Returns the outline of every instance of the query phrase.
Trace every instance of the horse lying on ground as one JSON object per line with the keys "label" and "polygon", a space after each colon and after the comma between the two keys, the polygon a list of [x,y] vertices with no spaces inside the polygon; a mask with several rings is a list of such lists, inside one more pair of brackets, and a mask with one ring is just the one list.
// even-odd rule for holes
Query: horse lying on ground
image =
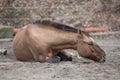
{"label": "horse lying on ground", "polygon": [[49,62],[54,63],[59,62],[62,60],[72,60],[72,58],[66,55],[63,51],[65,49],[73,49],[78,51],[79,55],[85,58],[93,60],[99,62],[105,62],[105,53],[97,44],[89,34],[85,32],[71,27],[66,25],[54,22],[43,20],[45,21],[37,21],[32,24],[29,24],[22,28],[15,36],[13,41],[13,45],[14,53],[16,57],[16,59],[24,61],[34,61],[45,62]]}

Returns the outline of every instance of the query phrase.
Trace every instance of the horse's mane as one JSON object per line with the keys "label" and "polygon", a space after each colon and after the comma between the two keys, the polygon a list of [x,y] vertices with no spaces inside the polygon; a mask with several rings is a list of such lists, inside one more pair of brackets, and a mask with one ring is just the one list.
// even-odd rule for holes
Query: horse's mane
{"label": "horse's mane", "polygon": [[[75,32],[77,33],[78,29],[72,27],[67,25],[55,22],[53,22],[49,20],[44,20],[40,21],[42,20],[36,20],[38,21],[34,21],[33,24],[41,24],[46,25],[50,27],[54,27],[60,29],[68,31]],[[85,35],[90,36],[87,32],[82,31]]]}

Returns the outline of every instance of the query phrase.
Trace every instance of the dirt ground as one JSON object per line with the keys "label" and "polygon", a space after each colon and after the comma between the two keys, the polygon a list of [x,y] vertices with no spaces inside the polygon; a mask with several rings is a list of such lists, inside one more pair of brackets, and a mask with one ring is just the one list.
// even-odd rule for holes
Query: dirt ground
{"label": "dirt ground", "polygon": [[[12,47],[12,42],[9,41],[5,42],[0,41],[0,48],[4,48],[8,50],[8,55],[4,56],[5,55],[0,55],[0,80],[120,80],[120,39],[96,39],[97,43],[104,49],[107,55],[106,62],[104,63],[97,63],[93,61],[84,59],[85,58],[79,58],[73,57],[73,61],[71,62],[62,62],[54,64],[48,63],[30,62],[21,62],[16,60],[13,54]],[[68,51],[66,52],[71,53],[71,52],[77,54],[77,52],[72,50],[68,50]]]}

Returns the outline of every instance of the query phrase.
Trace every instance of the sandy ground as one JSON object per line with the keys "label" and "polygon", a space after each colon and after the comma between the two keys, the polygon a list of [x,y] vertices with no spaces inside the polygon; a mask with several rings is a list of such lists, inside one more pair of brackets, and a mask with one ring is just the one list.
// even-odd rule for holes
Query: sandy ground
{"label": "sandy ground", "polygon": [[[62,62],[54,64],[47,63],[31,62],[21,62],[16,60],[13,54],[12,47],[12,42],[0,42],[0,48],[4,48],[8,50],[8,55],[4,56],[5,55],[0,55],[0,80],[120,80],[120,39],[106,39],[102,40],[96,39],[97,43],[104,49],[107,55],[107,59],[105,63],[95,63],[94,61],[88,60],[87,60],[83,58],[78,59],[74,57],[72,62]],[[70,52],[77,54],[77,52],[72,50],[68,50],[68,54]]]}

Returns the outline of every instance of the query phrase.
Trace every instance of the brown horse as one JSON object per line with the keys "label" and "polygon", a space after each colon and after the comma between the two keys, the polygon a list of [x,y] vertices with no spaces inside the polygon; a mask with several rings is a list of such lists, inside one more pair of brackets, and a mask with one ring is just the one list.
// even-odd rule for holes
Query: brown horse
{"label": "brown horse", "polygon": [[27,61],[34,61],[47,62],[51,62],[53,63],[58,62],[62,60],[71,60],[71,57],[68,56],[61,50],[66,49],[73,49],[78,51],[79,55],[85,58],[86,58],[99,62],[104,62],[105,60],[105,52],[100,48],[89,34],[85,32],[71,27],[63,24],[61,24],[54,22],[43,20],[45,21],[37,21],[32,24],[27,25],[20,30],[15,36],[13,41],[13,45],[14,53],[16,57],[18,60]]}

